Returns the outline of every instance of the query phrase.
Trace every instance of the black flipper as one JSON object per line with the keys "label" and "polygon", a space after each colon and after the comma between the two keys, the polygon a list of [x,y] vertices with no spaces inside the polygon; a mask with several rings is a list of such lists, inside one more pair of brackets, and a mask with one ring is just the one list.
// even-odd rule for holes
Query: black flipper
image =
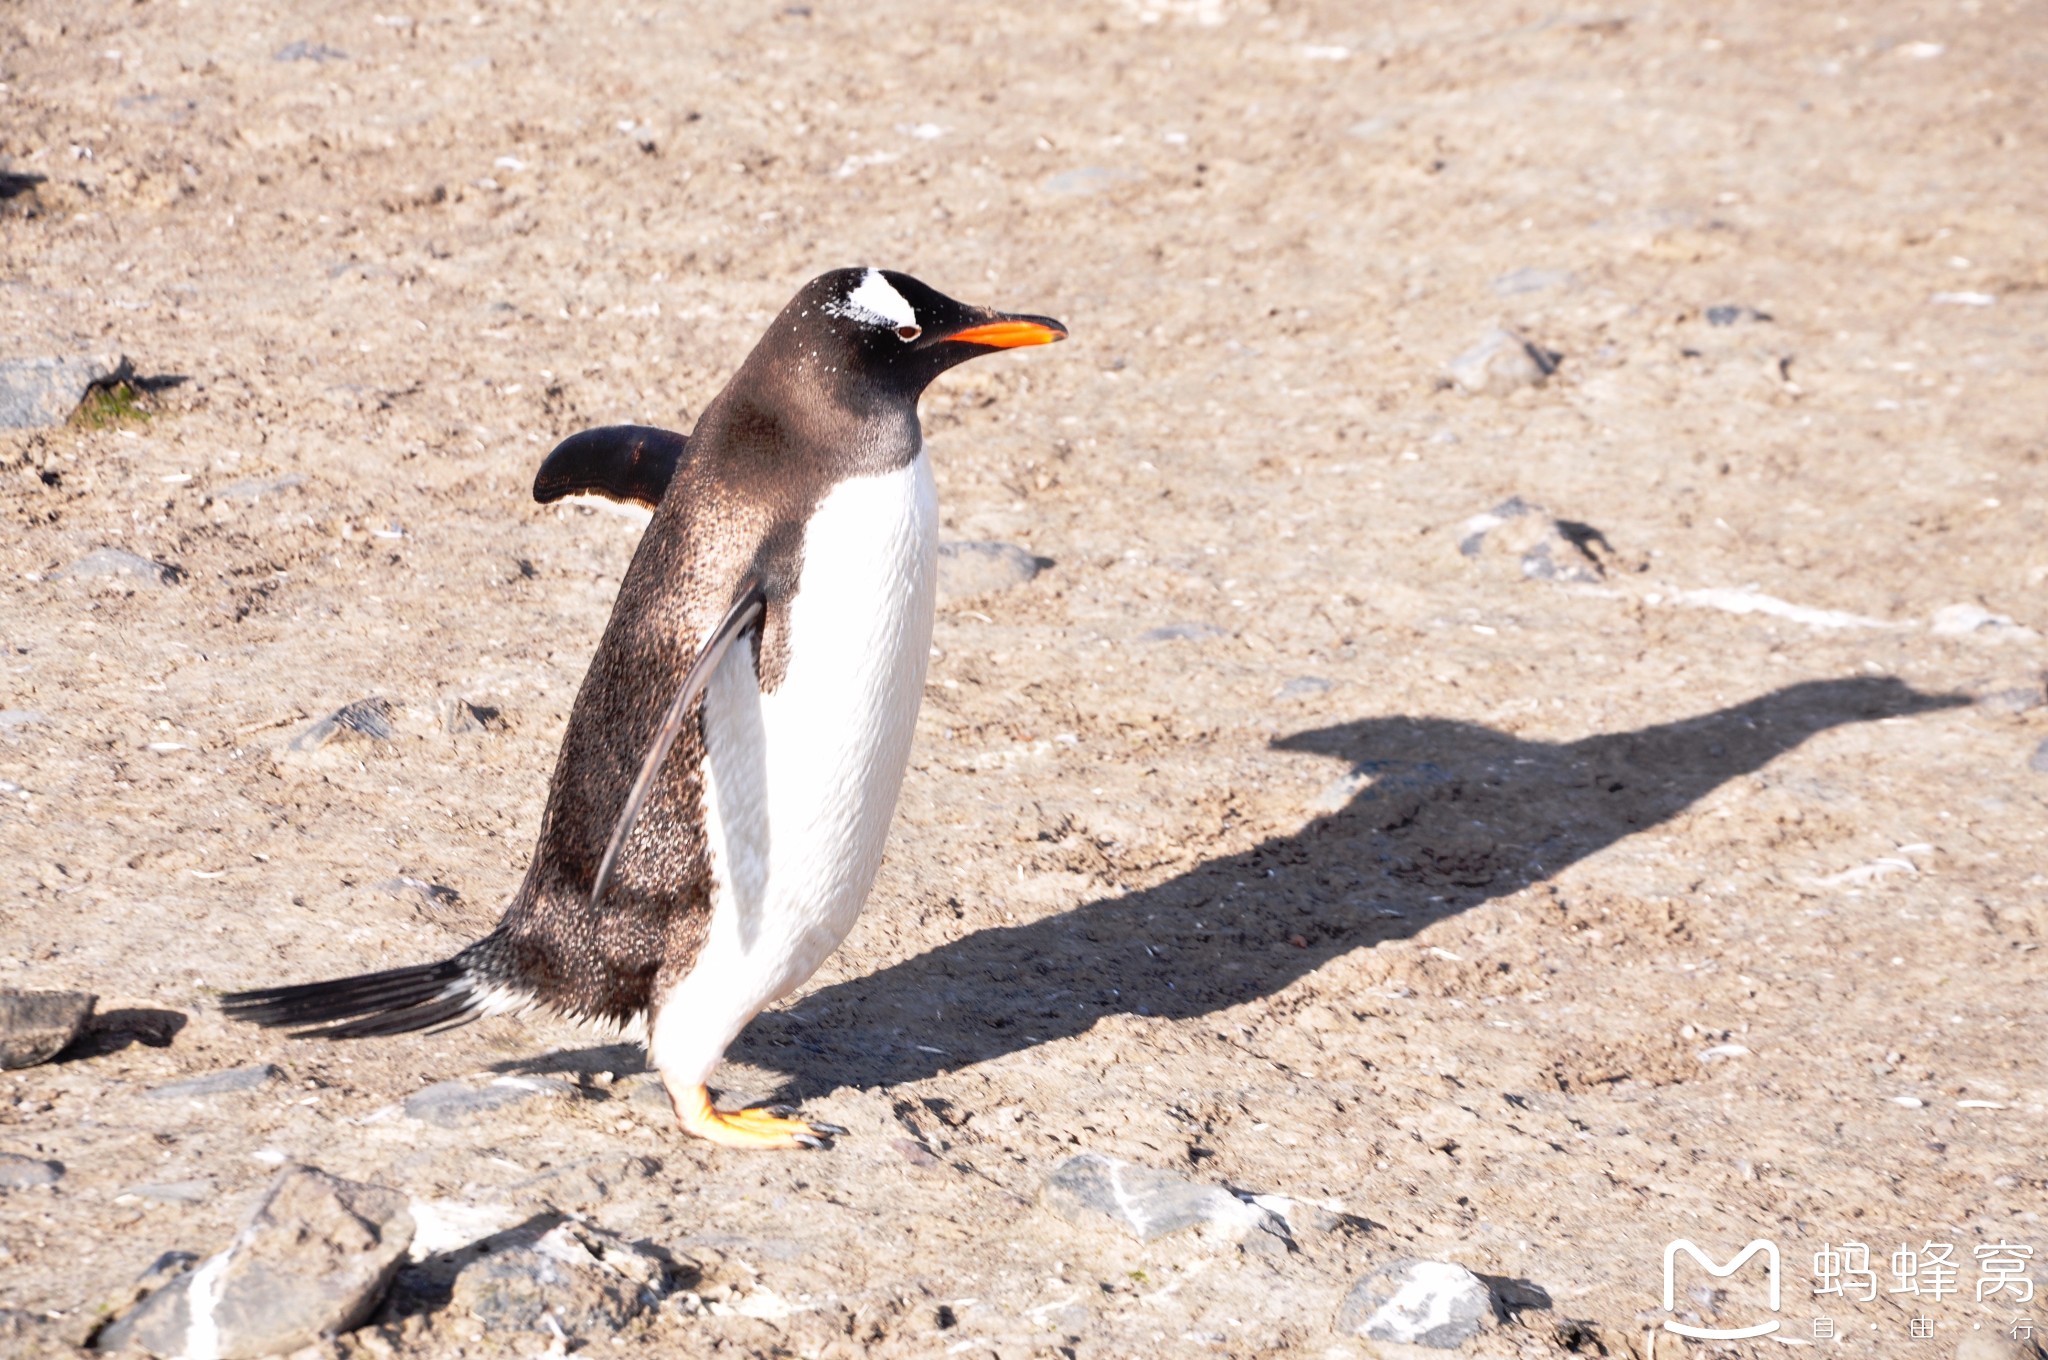
{"label": "black flipper", "polygon": [[481,1014],[486,997],[464,956],[440,962],[311,983],[252,990],[223,996],[221,1009],[231,1018],[270,1027],[298,1027],[293,1037],[356,1038],[453,1027]]}
{"label": "black flipper", "polygon": [[623,805],[595,877],[589,899],[593,909],[600,904],[616,862],[639,817],[647,797],[694,704],[732,643],[761,618],[766,602],[760,580],[750,577],[744,582],[732,606],[700,650],[668,710]]}
{"label": "black flipper", "polygon": [[547,503],[572,495],[595,494],[617,502],[637,504],[651,510],[659,504],[687,447],[687,436],[654,427],[619,425],[586,430],[561,442],[549,454],[536,474],[533,491],[536,502]]}

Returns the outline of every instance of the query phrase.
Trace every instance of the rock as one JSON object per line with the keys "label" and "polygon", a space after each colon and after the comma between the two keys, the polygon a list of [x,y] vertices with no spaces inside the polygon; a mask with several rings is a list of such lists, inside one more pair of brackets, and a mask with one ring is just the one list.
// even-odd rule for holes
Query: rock
{"label": "rock", "polygon": [[1089,166],[1049,175],[1040,180],[1038,186],[1042,192],[1057,196],[1082,197],[1091,196],[1140,179],[1140,173],[1129,169],[1095,166]]}
{"label": "rock", "polygon": [[320,63],[347,59],[348,53],[324,44],[309,42],[305,40],[296,40],[282,47],[273,58],[279,62],[289,62],[308,61]]}
{"label": "rock", "polygon": [[2048,740],[2043,740],[2034,752],[2029,761],[2029,767],[2033,772],[2048,774]]}
{"label": "rock", "polygon": [[537,1096],[563,1096],[576,1094],[576,1086],[560,1079],[526,1076],[502,1076],[480,1087],[456,1080],[440,1082],[416,1092],[402,1103],[403,1112],[409,1117],[443,1127],[459,1127],[469,1122],[471,1116],[525,1101]]}
{"label": "rock", "polygon": [[1334,688],[1334,682],[1321,677],[1311,676],[1300,676],[1287,681],[1275,691],[1275,697],[1282,699],[1298,699],[1312,697],[1326,693]]}
{"label": "rock", "polygon": [[1027,582],[1053,563],[1050,559],[1039,557],[1016,545],[998,542],[947,542],[938,546],[938,591],[940,599],[951,601],[1008,589]]}
{"label": "rock", "polygon": [[1536,346],[1511,330],[1496,328],[1487,333],[1475,347],[1451,361],[1447,368],[1448,375],[1455,384],[1471,394],[1489,391],[1503,392],[1517,387],[1541,385],[1556,371],[1563,356]]}
{"label": "rock", "polygon": [[21,1190],[57,1184],[66,1170],[60,1162],[39,1159],[15,1153],[0,1152],[0,1190]]}
{"label": "rock", "polygon": [[2024,1338],[2016,1337],[2009,1328],[1997,1327],[1990,1327],[1965,1333],[1956,1346],[1955,1360],[2041,1360],[2043,1353],[2037,1340],[2030,1334]]}
{"label": "rock", "polygon": [[16,709],[0,709],[0,734],[10,741],[17,740],[16,733],[20,728],[46,724],[48,720],[47,715],[38,710]]}
{"label": "rock", "polygon": [[567,1221],[538,1234],[507,1234],[493,1240],[493,1249],[465,1265],[454,1280],[450,1307],[491,1332],[530,1332],[578,1339],[612,1334],[657,1305],[674,1283],[672,1264],[590,1224]]}
{"label": "rock", "polygon": [[120,380],[131,371],[125,359],[100,356],[0,359],[0,428],[31,429],[62,425],[69,419],[92,388]]}
{"label": "rock", "polygon": [[1497,296],[1510,296],[1571,286],[1575,276],[1569,271],[1528,267],[1522,267],[1496,278],[1491,285]]}
{"label": "rock", "polygon": [[1336,1328],[1340,1334],[1438,1349],[1455,1349],[1479,1335],[1493,1317],[1492,1298],[1485,1284],[1467,1268],[1451,1263],[1403,1258],[1385,1265],[1360,1280],[1347,1295],[1339,1311]]}
{"label": "rock", "polygon": [[95,1346],[104,1352],[136,1347],[163,1355],[214,1355],[220,1360],[248,1360],[292,1351],[360,1325],[376,1306],[411,1241],[413,1226],[404,1194],[389,1188],[342,1180],[308,1166],[285,1167],[227,1249],[176,1276],[103,1331]]}
{"label": "rock", "polygon": [[501,729],[505,726],[501,708],[474,703],[456,696],[446,701],[443,710],[443,727],[446,732],[456,735],[478,734]]}
{"label": "rock", "polygon": [[[2028,687],[2013,687],[1985,693],[1977,699],[1977,706],[1990,711],[2018,716],[2042,706],[2048,699],[2040,685]],[[4,723],[5,714],[0,714],[0,723]]]}
{"label": "rock", "polygon": [[460,903],[460,893],[451,887],[408,876],[399,876],[378,883],[376,888],[395,897],[414,899],[431,908],[446,908]]}
{"label": "rock", "polygon": [[1771,315],[1746,306],[1727,304],[1708,307],[1703,314],[1711,327],[1726,327],[1741,323],[1761,323],[1773,321]]}
{"label": "rock", "polygon": [[239,480],[211,491],[211,498],[215,500],[244,500],[253,502],[287,489],[302,487],[305,483],[305,479],[301,474],[291,473],[272,478],[256,478]]}
{"label": "rock", "polygon": [[92,1014],[98,998],[92,994],[73,991],[23,991],[0,989],[0,1069],[26,1068],[52,1059],[78,1037]]}
{"label": "rock", "polygon": [[1199,641],[1227,636],[1227,630],[1209,623],[1176,623],[1153,628],[1138,634],[1138,640],[1144,642],[1176,641],[1180,640]]}
{"label": "rock", "polygon": [[2034,631],[2017,624],[2011,617],[1995,614],[1975,604],[1959,603],[1937,609],[1930,619],[1929,630],[1935,636],[1966,636],[1984,640],[2003,641],[2033,640],[2037,635]]}
{"label": "rock", "polygon": [[158,1202],[173,1203],[201,1203],[210,1198],[213,1192],[212,1182],[204,1180],[188,1180],[174,1182],[145,1184],[129,1187],[124,1194]]}
{"label": "rock", "polygon": [[285,1076],[282,1070],[272,1064],[262,1063],[218,1071],[147,1089],[144,1094],[149,1098],[158,1100],[195,1099],[222,1094],[253,1090]]}
{"label": "rock", "polygon": [[308,753],[334,740],[361,738],[376,742],[389,742],[394,734],[390,719],[392,705],[381,697],[372,696],[349,704],[310,725],[291,741],[289,750]]}
{"label": "rock", "polygon": [[1590,584],[1605,579],[1610,565],[1618,563],[1618,554],[1602,531],[1583,522],[1554,518],[1543,508],[1517,496],[1463,522],[1457,531],[1460,555],[1474,558],[1490,552],[1516,556],[1524,579]]}
{"label": "rock", "polygon": [[177,568],[120,548],[100,547],[53,574],[54,579],[80,580],[130,578],[150,585],[168,586],[184,574]]}
{"label": "rock", "polygon": [[80,1344],[96,1320],[89,1315],[42,1314],[20,1308],[0,1307],[0,1354],[16,1360],[68,1360],[79,1355]]}
{"label": "rock", "polygon": [[1236,1239],[1260,1232],[1285,1243],[1289,1236],[1285,1222],[1268,1210],[1243,1200],[1220,1187],[1195,1183],[1179,1176],[1092,1152],[1082,1152],[1061,1163],[1048,1174],[1041,1196],[1043,1204],[1068,1222],[1087,1228],[1114,1225],[1147,1242],[1194,1228],[1213,1227]]}
{"label": "rock", "polygon": [[432,1256],[456,1252],[509,1228],[522,1217],[520,1212],[506,1205],[477,1205],[459,1201],[413,1199],[408,1206],[415,1223],[415,1234],[407,1256],[416,1263]]}

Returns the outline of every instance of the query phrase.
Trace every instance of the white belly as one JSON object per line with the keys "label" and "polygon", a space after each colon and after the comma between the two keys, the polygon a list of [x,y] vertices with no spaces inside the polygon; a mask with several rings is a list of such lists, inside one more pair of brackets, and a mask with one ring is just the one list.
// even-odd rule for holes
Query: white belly
{"label": "white belly", "polygon": [[935,594],[936,498],[927,457],[922,453],[902,470],[842,482],[817,506],[807,527],[797,588],[787,608],[787,668],[772,694],[759,691],[752,646],[734,647],[705,689],[705,827],[713,868],[712,914],[706,940],[692,971],[653,1007],[649,1055],[667,1074],[701,1081],[748,1019],[807,979],[849,932],[873,884],[906,765],[928,663]]}

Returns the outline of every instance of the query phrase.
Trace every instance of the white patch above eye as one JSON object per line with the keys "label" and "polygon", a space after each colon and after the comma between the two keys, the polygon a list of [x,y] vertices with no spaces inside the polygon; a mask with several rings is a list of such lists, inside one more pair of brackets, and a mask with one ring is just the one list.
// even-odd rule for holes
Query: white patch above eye
{"label": "white patch above eye", "polygon": [[917,326],[918,321],[912,305],[874,268],[865,270],[859,282],[841,303],[828,305],[827,309],[838,315],[867,324],[890,327]]}

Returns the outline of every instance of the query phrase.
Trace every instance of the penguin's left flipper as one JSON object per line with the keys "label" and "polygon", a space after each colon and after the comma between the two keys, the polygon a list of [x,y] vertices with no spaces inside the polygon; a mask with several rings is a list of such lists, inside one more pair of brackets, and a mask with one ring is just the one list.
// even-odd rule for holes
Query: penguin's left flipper
{"label": "penguin's left flipper", "polygon": [[830,1138],[846,1133],[844,1127],[797,1118],[787,1107],[753,1107],[732,1111],[718,1111],[712,1104],[708,1088],[699,1084],[680,1093],[671,1090],[672,1103],[684,1131],[723,1146],[747,1149],[774,1150],[802,1147],[820,1149],[830,1147]]}
{"label": "penguin's left flipper", "polygon": [[701,693],[732,643],[760,620],[767,602],[759,577],[749,576],[741,585],[725,615],[702,646],[668,710],[619,813],[613,831],[597,869],[588,900],[593,910],[601,909],[604,894],[619,857],[638,820],[657,777]]}
{"label": "penguin's left flipper", "polygon": [[576,495],[596,495],[616,502],[639,505],[651,511],[658,507],[687,448],[687,436],[654,427],[617,425],[583,431],[561,442],[551,451],[536,474],[533,490],[535,501],[545,503]]}

